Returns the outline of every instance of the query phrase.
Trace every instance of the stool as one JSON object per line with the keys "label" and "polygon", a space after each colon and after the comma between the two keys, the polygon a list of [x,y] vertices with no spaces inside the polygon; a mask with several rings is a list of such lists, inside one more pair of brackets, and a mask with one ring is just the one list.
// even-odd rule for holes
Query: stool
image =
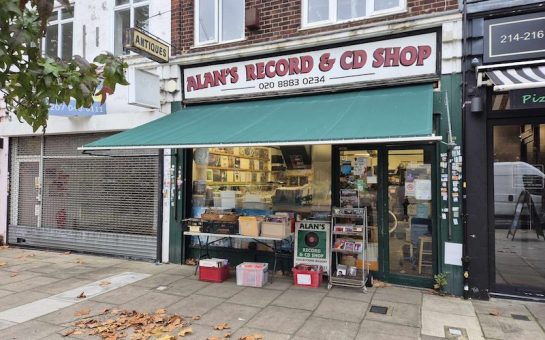
{"label": "stool", "polygon": [[[419,274],[422,274],[422,268],[423,266],[432,267],[433,259],[432,255],[433,255],[432,237],[430,236],[423,236],[419,237],[419,253],[418,268]],[[428,256],[431,257],[427,260],[423,259],[424,256]]]}

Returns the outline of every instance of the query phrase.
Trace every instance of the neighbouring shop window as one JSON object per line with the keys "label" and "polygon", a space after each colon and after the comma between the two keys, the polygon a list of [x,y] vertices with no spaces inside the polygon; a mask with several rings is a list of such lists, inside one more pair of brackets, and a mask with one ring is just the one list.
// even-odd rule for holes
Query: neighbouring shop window
{"label": "neighbouring shop window", "polygon": [[138,27],[144,30],[149,30],[149,1],[141,0],[116,0],[115,6],[114,23],[114,54],[117,55],[127,54],[130,52],[124,50],[124,37],[127,29],[133,27]]}
{"label": "neighbouring shop window", "polygon": [[42,40],[42,50],[45,55],[55,58],[57,57],[66,60],[71,58],[73,53],[73,16],[74,6],[70,11],[66,9],[58,10],[53,12],[48,21],[48,25],[45,37]]}
{"label": "neighbouring shop window", "polygon": [[195,45],[232,41],[244,38],[244,23],[245,5],[244,0],[195,0]]}
{"label": "neighbouring shop window", "polygon": [[307,26],[334,23],[363,18],[375,15],[387,14],[393,12],[404,10],[406,6],[405,0],[303,0],[303,19],[303,26]]}
{"label": "neighbouring shop window", "polygon": [[403,150],[389,150],[388,155],[388,213],[390,222],[389,229],[389,265],[390,273],[427,277],[431,277],[433,273],[433,243],[432,234],[434,229],[432,215],[433,207],[431,151],[427,149],[407,149]]}
{"label": "neighbouring shop window", "polygon": [[268,215],[274,212],[291,212],[304,218],[317,213],[328,214],[331,208],[331,146],[284,146],[280,147],[244,147],[222,148],[202,148],[194,149],[192,202],[193,206],[193,217],[199,217],[207,208],[222,209],[235,209],[239,214],[256,215]]}

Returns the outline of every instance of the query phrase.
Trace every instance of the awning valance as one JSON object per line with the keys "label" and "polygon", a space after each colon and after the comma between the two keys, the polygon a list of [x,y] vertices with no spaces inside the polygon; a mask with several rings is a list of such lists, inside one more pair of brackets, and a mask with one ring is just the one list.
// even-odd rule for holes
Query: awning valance
{"label": "awning valance", "polygon": [[191,106],[154,121],[83,146],[82,150],[116,149],[183,148],[225,146],[251,146],[282,145],[368,143],[391,141],[420,141],[441,139],[432,135],[432,114],[433,96],[431,83],[420,85],[286,98],[223,103]]}
{"label": "awning valance", "polygon": [[[498,92],[521,89],[545,87],[545,65],[530,65],[532,66],[520,67],[513,67],[490,69],[484,71],[486,78],[488,78],[494,87],[494,91]],[[479,76],[482,77],[481,73]]]}

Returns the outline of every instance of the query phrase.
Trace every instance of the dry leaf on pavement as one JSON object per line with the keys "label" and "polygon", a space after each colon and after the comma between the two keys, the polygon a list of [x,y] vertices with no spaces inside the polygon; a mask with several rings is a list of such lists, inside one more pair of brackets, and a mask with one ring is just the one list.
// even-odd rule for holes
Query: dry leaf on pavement
{"label": "dry leaf on pavement", "polygon": [[14,277],[18,275],[18,273],[16,272],[11,272],[10,275],[10,277]]}
{"label": "dry leaf on pavement", "polygon": [[182,337],[186,337],[184,336],[188,334],[193,334],[192,328],[190,327],[185,328],[181,329],[179,333],[178,332],[178,336]]}
{"label": "dry leaf on pavement", "polygon": [[165,335],[157,339],[160,340],[173,340],[177,339],[173,336],[169,335]]}
{"label": "dry leaf on pavement", "polygon": [[66,255],[70,255],[72,253],[69,251],[67,251],[62,254]]}
{"label": "dry leaf on pavement", "polygon": [[499,314],[500,313],[496,310],[490,310],[489,313],[489,315],[498,316]]}
{"label": "dry leaf on pavement", "polygon": [[224,338],[231,338],[231,333],[225,333],[224,336]]}
{"label": "dry leaf on pavement", "polygon": [[263,340],[263,335],[257,334],[253,334],[255,335],[250,335],[244,336],[239,338],[239,340]]}
{"label": "dry leaf on pavement", "polygon": [[197,321],[195,320],[200,320],[201,317],[198,315],[195,316],[194,317],[193,315],[192,320]]}
{"label": "dry leaf on pavement", "polygon": [[103,287],[107,286],[111,284],[111,282],[107,280],[102,280],[104,281],[100,281],[99,285]]}
{"label": "dry leaf on pavement", "polygon": [[8,263],[5,262],[0,262],[0,267],[4,266]]}
{"label": "dry leaf on pavement", "polygon": [[84,308],[80,310],[79,310],[74,313],[74,316],[79,317],[84,316],[90,314],[91,310],[90,308]]}
{"label": "dry leaf on pavement", "polygon": [[64,337],[68,336],[74,333],[75,331],[75,329],[69,329],[65,331],[61,334]]}
{"label": "dry leaf on pavement", "polygon": [[224,340],[224,339],[223,337],[215,336],[210,336],[212,337],[208,337],[207,340]]}
{"label": "dry leaf on pavement", "polygon": [[79,299],[83,299],[87,297],[83,291],[76,297]]}
{"label": "dry leaf on pavement", "polygon": [[230,329],[230,325],[227,323],[221,323],[214,326],[215,331],[216,330],[219,330]]}

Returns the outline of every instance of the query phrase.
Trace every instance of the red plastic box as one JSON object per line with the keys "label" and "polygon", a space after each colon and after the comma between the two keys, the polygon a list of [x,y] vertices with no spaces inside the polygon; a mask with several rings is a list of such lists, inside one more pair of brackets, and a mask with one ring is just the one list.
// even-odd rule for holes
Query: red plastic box
{"label": "red plastic box", "polygon": [[302,286],[316,288],[320,287],[323,277],[323,269],[319,266],[317,269],[316,266],[298,265],[292,269],[293,274],[294,278],[294,284],[298,286]]}
{"label": "red plastic box", "polygon": [[229,278],[229,266],[225,266],[221,267],[199,267],[199,281],[215,282],[219,283],[224,281]]}

